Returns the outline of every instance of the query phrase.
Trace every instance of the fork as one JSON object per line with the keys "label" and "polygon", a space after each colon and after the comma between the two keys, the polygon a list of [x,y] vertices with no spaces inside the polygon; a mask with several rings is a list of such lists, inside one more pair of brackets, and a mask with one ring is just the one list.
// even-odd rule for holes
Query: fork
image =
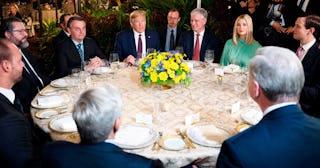
{"label": "fork", "polygon": [[154,150],[159,151],[160,149],[159,141],[161,138],[163,134],[162,132],[158,132],[159,136],[157,140],[155,142],[152,148],[152,150]]}

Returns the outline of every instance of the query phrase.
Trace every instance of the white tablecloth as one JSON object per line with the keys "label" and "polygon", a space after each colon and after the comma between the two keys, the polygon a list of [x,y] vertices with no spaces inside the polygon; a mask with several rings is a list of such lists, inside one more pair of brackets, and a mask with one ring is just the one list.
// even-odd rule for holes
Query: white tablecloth
{"label": "white tablecloth", "polygon": [[[135,117],[137,113],[152,114],[154,119],[153,126],[159,131],[163,132],[164,135],[169,135],[176,134],[176,129],[186,129],[185,120],[185,116],[200,113],[200,119],[199,124],[213,124],[228,131],[232,135],[237,133],[236,127],[243,122],[240,116],[241,113],[252,109],[259,110],[257,105],[248,97],[245,90],[246,84],[243,80],[245,76],[238,73],[234,74],[225,74],[222,80],[222,84],[218,84],[217,77],[212,70],[202,69],[193,71],[192,75],[192,84],[188,87],[177,85],[167,90],[162,90],[156,87],[145,87],[140,83],[139,74],[136,68],[132,67],[128,67],[119,70],[114,74],[91,75],[91,81],[87,81],[88,86],[78,86],[65,88],[59,92],[68,94],[71,101],[61,110],[70,112],[73,104],[79,94],[79,88],[83,89],[102,85],[106,83],[110,83],[118,87],[121,93],[123,102],[122,120],[122,124],[126,124],[135,123]],[[158,158],[164,163],[166,167],[178,167],[186,165],[197,159],[209,157],[209,160],[205,163],[210,167],[214,167],[220,148],[216,148],[206,147],[195,144],[196,149],[186,149],[179,151],[169,151],[161,148],[159,151],[152,150],[152,146],[141,149],[131,150],[126,151],[152,158]],[[76,133],[61,133],[53,131],[48,128],[48,123],[51,119],[37,119],[34,114],[38,109],[32,108],[32,111],[34,122],[51,135],[54,140],[64,140],[76,142],[80,140]],[[231,115],[231,108],[236,102],[240,102],[240,109]],[[161,112],[154,113],[154,104],[158,102]],[[48,86],[43,90],[52,89],[52,86]],[[241,95],[239,91],[243,92]]]}

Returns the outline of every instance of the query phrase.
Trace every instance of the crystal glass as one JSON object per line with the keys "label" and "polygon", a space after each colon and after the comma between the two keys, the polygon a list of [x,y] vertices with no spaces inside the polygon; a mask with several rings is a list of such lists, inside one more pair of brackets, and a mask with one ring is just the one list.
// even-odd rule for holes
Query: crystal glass
{"label": "crystal glass", "polygon": [[206,50],[205,55],[205,62],[209,64],[213,63],[214,59],[214,50]]}
{"label": "crystal glass", "polygon": [[184,51],[182,46],[177,46],[175,49],[176,52],[179,53],[184,54]]}

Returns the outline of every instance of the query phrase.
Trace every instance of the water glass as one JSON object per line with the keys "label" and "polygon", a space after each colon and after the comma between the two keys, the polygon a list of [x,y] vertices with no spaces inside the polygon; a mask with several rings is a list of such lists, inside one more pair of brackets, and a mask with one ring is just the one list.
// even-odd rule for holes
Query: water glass
{"label": "water glass", "polygon": [[153,53],[157,51],[153,48],[148,48],[146,54],[147,55],[151,53]]}
{"label": "water glass", "polygon": [[214,50],[206,50],[205,53],[205,62],[209,64],[212,63],[213,63],[214,59]]}
{"label": "water glass", "polygon": [[119,57],[118,53],[110,53],[109,60],[110,64],[114,62],[119,62]]}

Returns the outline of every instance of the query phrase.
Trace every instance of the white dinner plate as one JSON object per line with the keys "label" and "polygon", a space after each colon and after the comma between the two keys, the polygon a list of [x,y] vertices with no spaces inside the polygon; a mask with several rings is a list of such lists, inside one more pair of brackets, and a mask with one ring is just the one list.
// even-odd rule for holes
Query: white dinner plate
{"label": "white dinner plate", "polygon": [[221,145],[225,139],[229,138],[231,135],[229,132],[223,129],[219,128],[214,125],[195,125],[197,126],[190,127],[186,130],[188,131],[186,132],[191,141],[193,141],[193,142],[203,146],[214,147],[221,147]]}
{"label": "white dinner plate", "polygon": [[138,125],[125,125],[120,127],[115,136],[115,143],[119,146],[124,149],[134,149],[143,148],[148,146],[154,143],[158,138],[158,134],[156,130],[150,127],[144,126],[145,125],[140,125],[136,124]]}
{"label": "white dinner plate", "polygon": [[72,114],[70,113],[66,114],[59,115],[53,118],[49,123],[49,128],[55,131],[60,132],[66,133],[67,132],[77,132],[77,127],[75,122],[72,117]]}
{"label": "white dinner plate", "polygon": [[57,88],[61,88],[72,87],[76,85],[78,81],[76,80],[78,79],[67,77],[63,78],[62,78],[51,81],[50,85]]}
{"label": "white dinner plate", "polygon": [[92,72],[92,74],[99,75],[104,74],[111,73],[115,72],[110,68],[106,67],[99,67],[95,68]]}
{"label": "white dinner plate", "polygon": [[39,92],[40,95],[45,96],[55,95],[59,93],[59,89],[58,91],[57,88],[47,87],[43,89]]}
{"label": "white dinner plate", "polygon": [[180,136],[176,135],[166,135],[168,136],[163,136],[159,141],[159,145],[163,148],[167,150],[172,150],[176,151],[184,149],[186,144],[185,143],[183,139]]}
{"label": "white dinner plate", "polygon": [[46,108],[54,108],[58,107],[65,106],[70,102],[70,99],[68,95],[66,94],[63,94],[59,95],[43,96],[39,96],[32,100],[31,105],[32,107],[37,108],[43,109]]}
{"label": "white dinner plate", "polygon": [[40,119],[48,119],[55,115],[58,115],[60,112],[60,110],[56,108],[52,109],[46,109],[40,110],[35,113],[35,116]]}
{"label": "white dinner plate", "polygon": [[253,110],[254,109],[250,109],[246,111],[241,113],[241,118],[248,123],[252,125],[254,125],[258,123],[263,117],[263,115],[261,111]]}
{"label": "white dinner plate", "polygon": [[240,67],[239,66],[234,64],[229,64],[231,65],[225,66],[223,68],[224,73],[229,74],[240,72]]}

